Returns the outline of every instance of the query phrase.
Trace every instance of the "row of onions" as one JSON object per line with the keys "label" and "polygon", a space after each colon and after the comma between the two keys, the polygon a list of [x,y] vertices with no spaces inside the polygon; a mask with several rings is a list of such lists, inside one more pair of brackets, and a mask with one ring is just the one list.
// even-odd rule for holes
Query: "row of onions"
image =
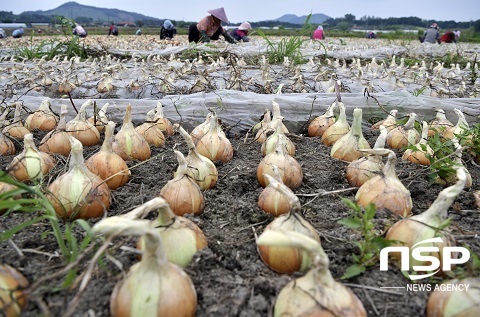
{"label": "row of onions", "polygon": [[[86,119],[86,108],[94,103],[90,99],[82,107],[68,129],[65,120],[66,108],[63,107],[57,126],[48,135],[51,140],[54,135],[65,133],[69,146],[69,170],[50,184],[48,196],[60,217],[69,219],[99,217],[105,213],[110,203],[110,191],[127,183],[130,173],[125,161],[134,160],[147,160],[150,156],[150,146],[162,146],[167,136],[177,131],[185,140],[188,150],[187,156],[174,150],[179,165],[173,177],[162,189],[156,198],[123,215],[104,218],[94,226],[93,233],[100,235],[139,235],[138,248],[143,251],[140,262],[130,268],[128,275],[115,287],[111,299],[111,312],[113,316],[130,316],[139,312],[154,316],[195,316],[197,301],[195,289],[189,277],[181,268],[189,265],[196,251],[207,246],[206,238],[201,229],[183,215],[187,214],[200,215],[205,207],[203,191],[212,188],[219,179],[214,161],[229,162],[233,156],[233,148],[221,127],[217,115],[211,111],[206,119],[189,134],[179,125],[171,125],[161,112],[161,105],[147,115],[147,121],[135,129],[131,121],[131,107],[127,106],[124,122],[119,132],[114,136],[115,123],[106,120],[106,106],[92,120]],[[278,103],[273,102],[272,118],[268,109],[257,129],[255,138],[260,144],[263,157],[257,169],[257,178],[263,190],[258,199],[259,208],[277,217],[265,228],[257,240],[260,257],[267,266],[279,273],[301,272],[305,274],[286,285],[276,298],[274,316],[290,315],[294,316],[323,314],[339,316],[367,316],[362,303],[348,288],[333,279],[328,267],[329,260],[320,244],[320,239],[314,227],[302,217],[300,201],[293,191],[302,185],[303,170],[295,157],[295,145],[288,137]],[[357,204],[364,206],[373,202],[379,208],[385,208],[405,218],[396,223],[387,233],[387,238],[403,242],[410,246],[419,241],[438,235],[437,227],[446,219],[447,210],[464,187],[467,180],[465,167],[459,168],[453,185],[443,190],[429,209],[418,216],[408,217],[412,207],[410,194],[398,178],[395,171],[396,154],[384,146],[389,139],[397,140],[389,133],[400,127],[387,122],[396,116],[394,111],[380,127],[380,135],[372,150],[363,136],[361,128],[362,109],[354,109],[352,127],[346,120],[345,107],[339,97],[318,120],[325,120],[327,127],[321,135],[323,145],[332,146],[331,157],[351,162],[347,169],[347,181],[362,182],[356,196]],[[23,136],[25,146],[23,152],[14,158],[9,168],[10,174],[21,181],[41,180],[48,173],[55,163],[51,154],[64,154],[53,150],[54,146],[36,148],[32,134],[27,132]],[[99,152],[84,161],[83,146],[97,145],[94,141],[102,130],[105,134],[104,142]],[[421,142],[410,135],[416,115],[412,114],[403,128],[409,141]],[[20,293],[18,301],[6,301],[18,311],[24,304]],[[7,284],[6,289],[14,290],[26,283],[21,278],[14,284]],[[142,220],[152,210],[158,211],[158,217],[153,221]],[[453,237],[443,230],[447,247],[455,244]],[[333,109],[338,108],[340,115],[335,121]],[[355,174],[354,168],[361,172],[348,178],[349,171]],[[428,133],[428,126],[424,125],[422,136]],[[108,171],[100,170],[107,165]],[[385,164],[382,157],[388,157]]]}

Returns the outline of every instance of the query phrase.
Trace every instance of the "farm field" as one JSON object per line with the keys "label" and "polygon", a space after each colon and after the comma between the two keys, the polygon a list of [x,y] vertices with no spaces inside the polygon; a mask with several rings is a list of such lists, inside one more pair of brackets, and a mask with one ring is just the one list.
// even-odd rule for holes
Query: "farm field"
{"label": "farm field", "polygon": [[[295,63],[296,54],[280,61],[269,60],[273,49],[285,39],[272,36],[270,44],[256,35],[251,42],[233,45],[222,42],[195,45],[187,43],[186,36],[179,36],[175,42],[161,41],[155,36],[89,36],[74,44],[69,40],[57,48],[79,49],[87,54],[87,58],[66,58],[62,55],[43,59],[35,55],[52,50],[58,42],[57,38],[41,37],[1,40],[0,45],[0,89],[2,113],[8,111],[6,119],[12,122],[16,104],[20,103],[20,117],[22,122],[46,100],[57,115],[64,104],[68,108],[67,121],[74,119],[77,111],[89,99],[94,100],[97,111],[108,102],[107,118],[116,123],[115,132],[120,131],[127,106],[131,104],[133,125],[137,127],[147,120],[147,113],[161,103],[164,116],[189,132],[205,120],[211,110],[217,114],[233,149],[233,158],[227,162],[215,161],[219,179],[214,187],[203,191],[206,207],[200,215],[185,215],[204,232],[208,246],[197,252],[184,271],[190,276],[196,291],[198,304],[195,316],[271,316],[275,298],[286,284],[305,273],[280,274],[268,268],[259,256],[256,239],[275,218],[259,208],[258,199],[263,190],[257,178],[257,169],[262,159],[261,146],[250,129],[278,102],[290,140],[295,144],[295,156],[303,173],[301,185],[293,190],[302,205],[301,214],[315,229],[330,262],[329,268],[334,279],[350,288],[362,303],[368,316],[426,316],[427,300],[434,286],[453,277],[479,276],[478,256],[480,252],[479,230],[480,210],[474,194],[480,191],[480,175],[479,160],[472,151],[462,151],[462,162],[472,178],[471,187],[463,189],[448,210],[451,223],[448,227],[458,246],[469,248],[472,258],[445,275],[419,280],[422,290],[406,290],[412,283],[391,260],[388,271],[380,271],[378,255],[367,265],[364,273],[345,279],[341,278],[360,253],[354,242],[365,240],[360,230],[348,227],[338,222],[351,216],[352,211],[341,198],[354,200],[358,188],[352,187],[346,179],[348,161],[331,157],[331,146],[323,145],[321,137],[308,137],[308,125],[340,97],[344,105],[348,124],[352,124],[354,109],[362,109],[361,132],[372,148],[381,132],[371,126],[384,118],[393,110],[397,110],[397,125],[403,125],[413,111],[416,115],[416,128],[420,133],[422,121],[433,122],[440,108],[454,126],[459,121],[458,110],[462,112],[469,127],[478,126],[480,113],[479,44],[423,45],[414,41],[402,41],[332,38],[322,43],[305,40],[299,49],[305,62]],[[53,235],[51,222],[45,218],[26,226],[7,239],[5,234],[21,224],[42,215],[40,210],[13,210],[0,217],[0,264],[8,264],[22,273],[29,282],[27,303],[20,316],[110,316],[110,296],[116,283],[122,279],[133,264],[138,262],[137,237],[117,237],[104,247],[101,239],[84,240],[90,237],[86,229],[99,222],[101,218],[87,219],[84,225],[61,220],[58,224],[62,232],[70,230],[77,243],[75,257],[70,254],[70,266]],[[176,133],[165,137],[165,144],[158,147],[152,146],[150,159],[126,161],[131,173],[127,183],[111,193],[111,204],[104,216],[122,215],[154,198],[171,179],[178,165],[174,150],[187,154],[188,148],[182,137]],[[399,180],[411,194],[413,216],[426,211],[445,187],[431,182],[431,168],[401,159],[405,149],[391,149],[395,155],[394,167]],[[384,236],[388,229],[402,218],[380,208],[372,220],[375,235]],[[56,154],[54,167],[37,187],[43,191],[60,175],[68,169],[69,158]],[[24,142],[5,133],[12,140],[16,154],[0,155],[1,170],[6,171],[13,158],[23,150]],[[99,151],[105,136],[101,132],[100,143],[82,148],[85,160]],[[31,130],[35,144],[39,147],[47,131]],[[108,251],[97,259],[94,254],[101,248]],[[94,106],[88,106],[87,117],[93,116]],[[60,87],[71,87],[71,92],[59,91]],[[153,212],[146,219],[155,219],[157,213]]]}

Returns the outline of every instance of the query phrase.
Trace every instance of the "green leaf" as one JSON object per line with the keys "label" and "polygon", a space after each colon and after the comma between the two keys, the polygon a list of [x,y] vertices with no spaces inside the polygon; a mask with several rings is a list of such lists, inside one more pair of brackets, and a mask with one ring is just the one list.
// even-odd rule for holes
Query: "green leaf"
{"label": "green leaf", "polygon": [[378,250],[380,250],[386,247],[390,246],[396,242],[392,240],[388,240],[383,237],[379,236],[378,236],[372,239],[372,245]]}
{"label": "green leaf", "polygon": [[355,202],[349,199],[342,197],[342,201],[347,205],[347,207],[355,211],[359,212],[361,209]]}
{"label": "green leaf", "polygon": [[0,241],[5,241],[9,239],[16,233],[31,225],[44,219],[46,218],[43,216],[41,216],[33,219],[31,219],[13,228],[0,234]]}
{"label": "green leaf", "polygon": [[365,207],[365,219],[368,220],[372,220],[374,218],[376,211],[375,204],[371,203]]}
{"label": "green leaf", "polygon": [[344,225],[350,228],[357,228],[361,227],[362,223],[360,219],[356,218],[348,217],[349,218],[344,218],[337,221],[337,223]]}
{"label": "green leaf", "polygon": [[347,268],[347,269],[343,276],[342,275],[341,279],[348,279],[359,275],[364,273],[366,269],[365,267],[357,264],[354,264]]}

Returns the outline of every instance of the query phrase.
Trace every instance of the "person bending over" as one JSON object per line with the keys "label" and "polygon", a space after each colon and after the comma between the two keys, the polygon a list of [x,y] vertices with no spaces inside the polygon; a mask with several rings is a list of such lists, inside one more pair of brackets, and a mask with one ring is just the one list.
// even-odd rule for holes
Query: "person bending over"
{"label": "person bending over", "polygon": [[229,22],[223,7],[207,11],[210,15],[203,18],[196,25],[195,23],[190,25],[189,32],[188,36],[189,42],[209,42],[212,40],[218,40],[220,35],[223,35],[226,41],[230,43],[236,43],[237,41],[229,34],[225,30],[221,25],[222,22],[229,23]]}

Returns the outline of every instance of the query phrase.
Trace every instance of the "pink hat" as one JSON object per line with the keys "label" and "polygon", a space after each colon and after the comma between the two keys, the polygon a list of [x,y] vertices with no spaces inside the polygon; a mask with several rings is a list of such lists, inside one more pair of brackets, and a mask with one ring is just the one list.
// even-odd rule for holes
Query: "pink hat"
{"label": "pink hat", "polygon": [[226,23],[230,23],[227,17],[223,7],[222,7],[220,8],[219,8],[207,11],[209,13],[213,16]]}
{"label": "pink hat", "polygon": [[246,31],[251,29],[251,26],[249,22],[244,22],[237,28],[240,30],[244,30]]}

